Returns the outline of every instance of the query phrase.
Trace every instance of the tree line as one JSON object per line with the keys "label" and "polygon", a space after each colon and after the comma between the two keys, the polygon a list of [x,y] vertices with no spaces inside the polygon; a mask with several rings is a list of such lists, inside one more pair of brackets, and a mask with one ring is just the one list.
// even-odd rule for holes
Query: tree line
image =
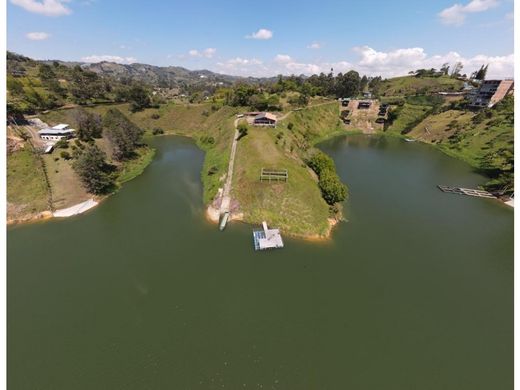
{"label": "tree line", "polygon": [[39,111],[54,109],[69,103],[84,105],[95,103],[120,102],[130,102],[132,112],[158,105],[158,98],[153,98],[151,87],[139,81],[127,79],[117,80],[109,76],[84,69],[78,65],[72,67],[64,65],[57,61],[50,63],[42,63],[8,52],[7,57],[7,110],[9,116],[20,116],[24,114],[33,114]]}
{"label": "tree line", "polygon": [[143,130],[130,121],[123,113],[116,109],[109,109],[103,116],[80,108],[75,110],[74,116],[77,126],[77,138],[71,148],[73,161],[72,166],[81,179],[88,192],[95,194],[103,194],[113,190],[116,177],[116,167],[108,162],[106,153],[97,146],[95,140],[104,136],[109,140],[112,158],[119,162],[134,158],[136,149],[142,145]]}

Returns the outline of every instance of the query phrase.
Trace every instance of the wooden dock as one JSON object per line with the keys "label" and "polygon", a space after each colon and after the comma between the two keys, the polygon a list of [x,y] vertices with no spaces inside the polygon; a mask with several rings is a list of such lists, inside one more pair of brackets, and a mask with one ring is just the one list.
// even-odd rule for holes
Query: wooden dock
{"label": "wooden dock", "polygon": [[489,198],[496,199],[496,196],[486,191],[482,190],[464,188],[456,187],[451,187],[442,185],[438,185],[438,188],[442,191],[446,193],[451,193],[455,194],[471,196],[476,197]]}
{"label": "wooden dock", "polygon": [[262,222],[263,228],[262,230],[257,230],[253,231],[253,238],[254,246],[255,250],[261,250],[281,248],[284,246],[283,241],[279,229],[269,229],[265,221]]}

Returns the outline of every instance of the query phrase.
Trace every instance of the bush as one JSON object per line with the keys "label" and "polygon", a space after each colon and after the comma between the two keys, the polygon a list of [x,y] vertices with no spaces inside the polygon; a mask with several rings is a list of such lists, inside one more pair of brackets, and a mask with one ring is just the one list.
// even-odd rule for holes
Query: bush
{"label": "bush", "polygon": [[71,158],[71,157],[70,153],[66,151],[62,151],[59,156],[65,160],[70,160]]}
{"label": "bush", "polygon": [[153,135],[157,135],[164,134],[164,130],[162,128],[156,127],[157,128],[153,128],[152,133]]}
{"label": "bush", "polygon": [[67,149],[69,146],[67,140],[63,139],[62,139],[57,142],[56,142],[55,146],[56,148]]}
{"label": "bush", "polygon": [[319,150],[307,161],[307,165],[319,176],[319,182],[318,184],[322,193],[322,196],[329,205],[344,201],[347,197],[347,188],[341,181],[336,173],[334,162],[331,158]]}
{"label": "bush", "polygon": [[160,114],[158,113],[154,113],[151,115],[151,119],[152,119],[156,120],[160,118]]}
{"label": "bush", "polygon": [[210,176],[216,174],[218,171],[218,167],[214,166],[212,166],[208,171],[208,176]]}
{"label": "bush", "polygon": [[329,205],[333,205],[335,203],[341,202],[345,200],[347,196],[347,187],[342,183],[337,175],[334,171],[328,169],[321,172],[319,182],[319,186],[321,190],[323,198]]}
{"label": "bush", "polygon": [[237,140],[239,140],[244,137],[248,134],[248,126],[246,123],[242,122],[238,124],[237,128],[239,132],[239,135]]}
{"label": "bush", "polygon": [[291,122],[289,122],[287,126],[288,130],[292,130],[294,128],[294,124]]}
{"label": "bush", "polygon": [[324,170],[330,170],[334,171],[335,169],[334,163],[332,159],[321,151],[317,151],[307,162],[307,164],[319,177]]}
{"label": "bush", "polygon": [[201,142],[205,144],[211,144],[211,145],[215,143],[215,141],[214,137],[210,136],[202,136],[200,139]]}

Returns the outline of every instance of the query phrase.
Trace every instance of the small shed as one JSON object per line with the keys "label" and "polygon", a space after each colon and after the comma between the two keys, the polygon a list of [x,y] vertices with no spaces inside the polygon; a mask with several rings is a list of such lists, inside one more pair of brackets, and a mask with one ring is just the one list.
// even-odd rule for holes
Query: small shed
{"label": "small shed", "polygon": [[255,116],[253,121],[254,125],[261,126],[270,126],[275,127],[276,125],[277,119],[275,115],[271,113],[266,112],[262,112]]}

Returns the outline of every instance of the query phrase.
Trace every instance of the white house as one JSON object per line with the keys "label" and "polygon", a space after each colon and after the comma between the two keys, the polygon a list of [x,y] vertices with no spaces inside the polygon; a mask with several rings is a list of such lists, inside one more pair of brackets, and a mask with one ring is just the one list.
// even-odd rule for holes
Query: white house
{"label": "white house", "polygon": [[75,129],[70,129],[68,124],[60,124],[51,128],[47,128],[37,131],[41,139],[51,141],[58,141],[62,139],[68,139],[74,137],[75,133]]}

